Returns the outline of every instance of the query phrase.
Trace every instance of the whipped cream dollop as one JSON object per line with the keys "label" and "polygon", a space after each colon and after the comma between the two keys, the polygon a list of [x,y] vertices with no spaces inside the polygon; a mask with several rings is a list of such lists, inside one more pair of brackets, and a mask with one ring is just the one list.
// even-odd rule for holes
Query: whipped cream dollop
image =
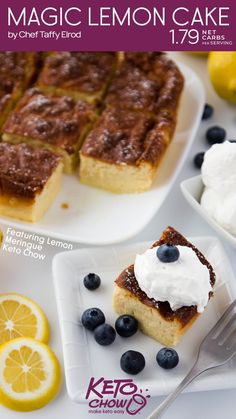
{"label": "whipped cream dollop", "polygon": [[145,292],[147,296],[161,302],[168,301],[172,310],[174,311],[183,306],[196,306],[199,313],[203,312],[208,302],[209,297],[209,293],[212,289],[210,282],[210,274],[208,268],[202,264],[192,248],[185,246],[176,246],[180,253],[180,257],[176,262],[166,263],[160,261],[156,255],[157,247],[149,249],[140,255],[136,255],[134,270],[137,281],[141,290]]}
{"label": "whipped cream dollop", "polygon": [[205,187],[201,199],[201,205],[214,220],[233,235],[236,235],[236,144],[226,141],[223,143],[214,145],[205,153],[204,160],[201,171],[202,171],[202,180]]}

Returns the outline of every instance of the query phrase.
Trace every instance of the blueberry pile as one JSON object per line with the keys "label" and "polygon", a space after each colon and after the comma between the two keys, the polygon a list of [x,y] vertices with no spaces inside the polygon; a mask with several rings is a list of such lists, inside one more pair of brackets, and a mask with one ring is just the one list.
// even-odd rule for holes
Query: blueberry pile
{"label": "blueberry pile", "polygon": [[[225,140],[226,136],[226,131],[223,127],[217,126],[211,126],[206,132],[206,140],[209,145],[212,146],[212,145],[221,143]],[[213,113],[214,113],[214,109],[210,104],[206,103],[204,109],[202,116],[202,120],[206,120],[212,117]],[[199,152],[194,156],[193,161],[194,164],[196,168],[200,169],[202,166],[204,159],[204,152]],[[236,140],[230,140],[231,142],[235,142]]]}
{"label": "blueberry pile", "polygon": [[[116,333],[123,338],[127,338],[132,336],[138,331],[138,322],[132,315],[125,314],[118,317],[115,323],[115,328],[106,322],[105,316],[101,309],[93,307],[85,310],[82,315],[81,320],[82,325],[88,330],[94,333],[94,338],[97,343],[102,346],[107,346],[112,344],[116,338]],[[142,353],[132,350],[128,350],[120,357],[120,366],[123,371],[131,375],[135,375],[141,372],[145,366],[145,359]],[[169,369],[173,368],[178,364],[179,360],[178,354],[174,349],[168,348],[163,348],[156,354],[156,360],[159,366],[165,369]],[[167,263],[176,262],[179,258],[179,250],[175,245],[163,244],[157,250],[157,256],[160,261]],[[84,285],[87,289],[92,291],[98,288],[101,283],[100,277],[94,273],[90,273],[83,278]]]}

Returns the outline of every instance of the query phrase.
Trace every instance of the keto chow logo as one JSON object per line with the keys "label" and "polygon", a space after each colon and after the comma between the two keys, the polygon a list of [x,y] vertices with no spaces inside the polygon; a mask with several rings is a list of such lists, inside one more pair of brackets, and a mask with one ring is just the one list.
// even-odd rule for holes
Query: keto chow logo
{"label": "keto chow logo", "polygon": [[103,377],[97,380],[93,376],[89,383],[86,395],[86,399],[88,403],[89,408],[88,412],[92,414],[118,414],[125,415],[123,414],[136,415],[147,405],[147,402],[150,397],[148,393],[148,389],[143,390],[138,388],[138,386],[134,383],[132,379],[121,379],[107,380]]}

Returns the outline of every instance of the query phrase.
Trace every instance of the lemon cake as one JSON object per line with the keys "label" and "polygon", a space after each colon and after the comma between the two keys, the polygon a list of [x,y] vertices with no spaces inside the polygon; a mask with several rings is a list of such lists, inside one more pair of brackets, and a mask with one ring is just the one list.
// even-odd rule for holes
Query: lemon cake
{"label": "lemon cake", "polygon": [[138,320],[141,331],[166,346],[173,346],[177,344],[182,336],[204,310],[211,296],[215,281],[215,274],[212,267],[201,252],[175,229],[168,227],[163,233],[159,241],[155,242],[144,254],[136,256],[135,263],[124,270],[115,281],[115,289],[113,297],[113,308],[119,314],[127,314],[132,315]]}
{"label": "lemon cake", "polygon": [[[104,101],[106,108],[96,124],[86,139],[80,153],[80,178],[82,183],[117,193],[143,192],[150,188],[155,178],[158,167],[173,136],[176,125],[179,101],[183,87],[183,78],[177,66],[164,53],[125,53],[123,58],[120,62],[110,85]],[[143,121],[147,124],[146,129],[140,132],[139,128]]]}
{"label": "lemon cake", "polygon": [[68,94],[78,98],[85,99],[90,102],[98,101],[103,97],[114,71],[117,63],[117,54],[113,52],[49,52],[45,60],[43,67],[38,78],[37,85],[43,90],[55,91],[60,94]]}
{"label": "lemon cake", "polygon": [[29,85],[35,75],[37,66],[38,54],[33,52],[0,52],[0,129],[3,124],[9,112],[12,108],[23,92]]}
{"label": "lemon cake", "polygon": [[13,145],[2,142],[0,145],[0,214],[6,216],[31,222],[35,222],[39,220],[50,206],[60,189],[61,183],[61,175],[63,167],[60,156],[45,149],[35,149],[30,147],[26,144],[21,144]]}
{"label": "lemon cake", "polygon": [[20,100],[14,110],[9,115],[3,128],[3,140],[12,143],[18,143],[25,142],[32,146],[44,147],[63,156],[64,170],[67,173],[72,173],[78,162],[78,150],[93,120],[96,116],[95,111],[95,106],[82,100],[75,100],[71,97],[67,96],[60,96],[50,93],[43,93],[35,88],[28,90]]}
{"label": "lemon cake", "polygon": [[174,123],[169,113],[164,111],[159,113],[158,117],[154,118],[148,115],[141,114],[116,107],[117,108],[107,108],[97,122],[92,130],[87,137],[80,151],[80,179],[82,183],[100,188],[116,193],[127,193],[142,192],[148,190],[151,186],[156,174],[157,169],[163,157],[174,130]]}

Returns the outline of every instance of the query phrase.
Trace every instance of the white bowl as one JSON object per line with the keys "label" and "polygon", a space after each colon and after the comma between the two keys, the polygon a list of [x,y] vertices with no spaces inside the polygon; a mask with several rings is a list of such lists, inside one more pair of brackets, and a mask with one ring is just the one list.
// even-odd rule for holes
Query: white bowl
{"label": "white bowl", "polygon": [[231,234],[215,221],[206,211],[200,204],[200,201],[204,186],[202,180],[201,175],[199,175],[188,179],[182,182],[180,186],[183,194],[187,201],[202,218],[224,239],[228,241],[232,246],[236,247],[236,237]]}

